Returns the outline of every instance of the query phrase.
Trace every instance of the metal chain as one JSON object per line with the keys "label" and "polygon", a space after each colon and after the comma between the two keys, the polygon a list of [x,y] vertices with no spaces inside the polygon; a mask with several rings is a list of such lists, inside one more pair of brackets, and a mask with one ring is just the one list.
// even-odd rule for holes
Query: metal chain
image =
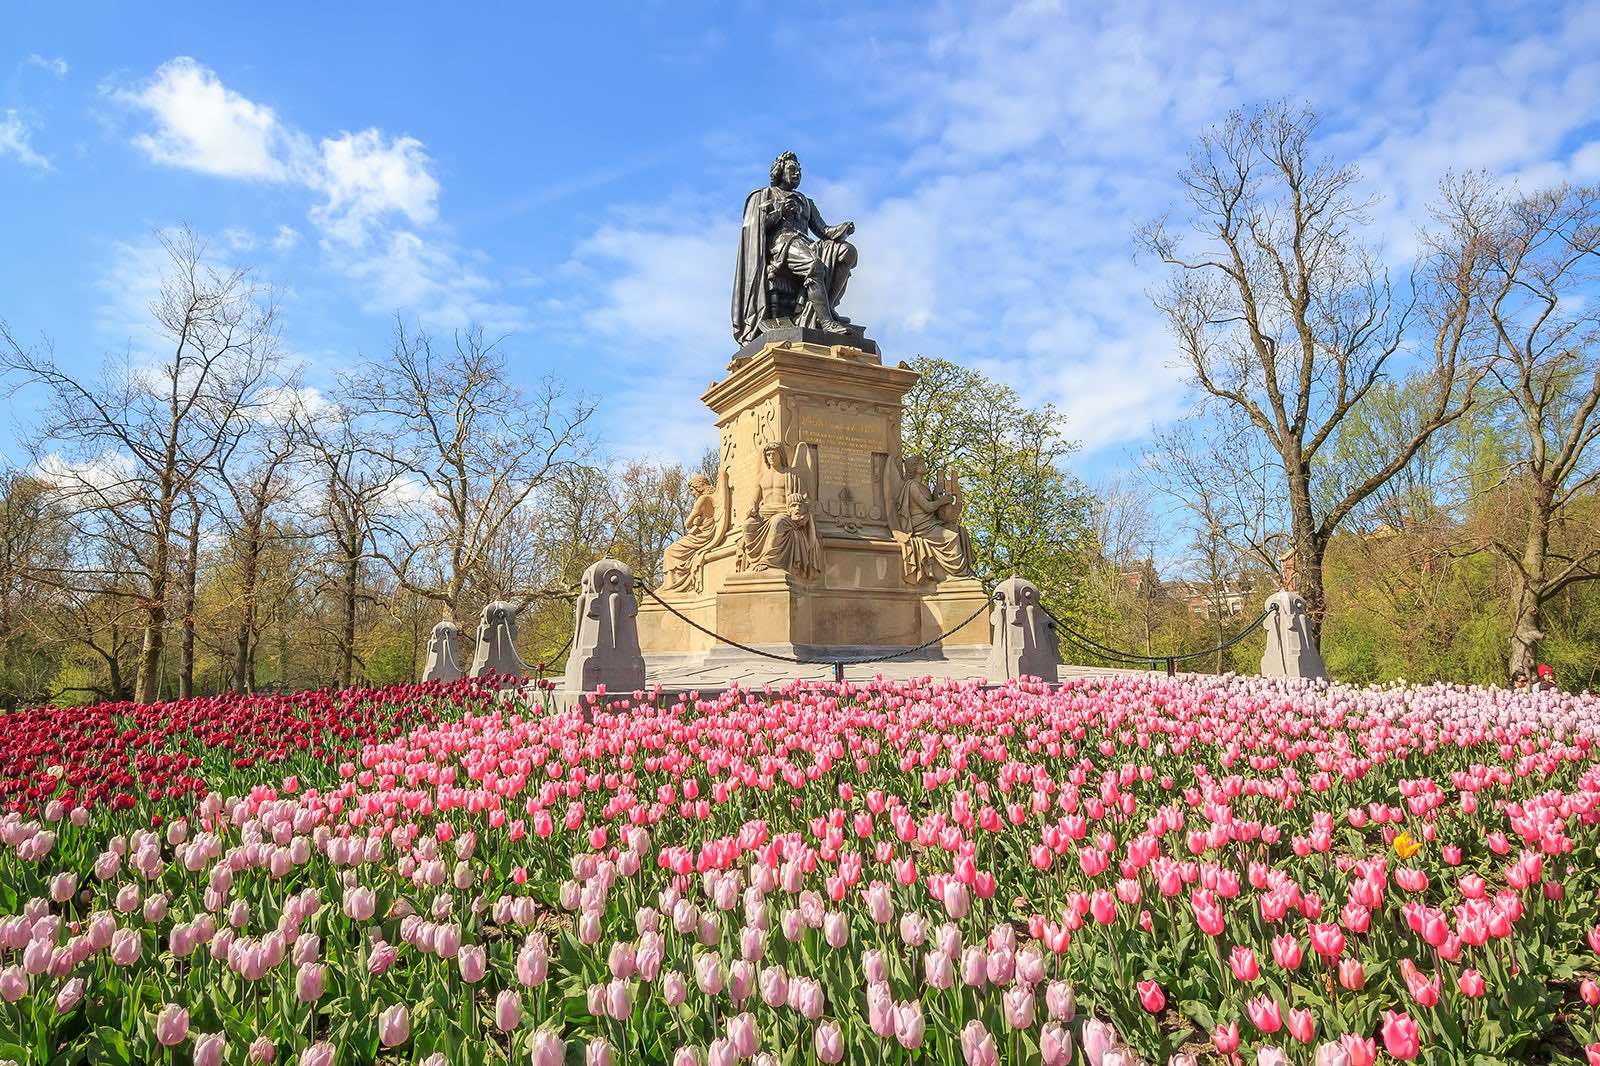
{"label": "metal chain", "polygon": [[916,646],[878,655],[844,658],[815,658],[799,657],[765,651],[723,636],[693,620],[663,599],[652,588],[635,578],[635,584],[670,613],[703,634],[731,647],[765,658],[797,665],[830,666],[837,672],[846,666],[853,666],[897,660],[926,649],[964,628],[990,608],[988,596],[977,609],[959,624]]}
{"label": "metal chain", "polygon": [[1151,664],[1166,662],[1170,671],[1172,666],[1177,663],[1214,654],[1232,647],[1263,625],[1268,616],[1278,609],[1276,604],[1269,604],[1256,618],[1225,642],[1210,648],[1172,655],[1158,654],[1139,655],[1115,649],[1102,645],[1067,625],[1045,606],[1041,603],[1047,617],[1072,640],[1104,658],[1127,663]]}

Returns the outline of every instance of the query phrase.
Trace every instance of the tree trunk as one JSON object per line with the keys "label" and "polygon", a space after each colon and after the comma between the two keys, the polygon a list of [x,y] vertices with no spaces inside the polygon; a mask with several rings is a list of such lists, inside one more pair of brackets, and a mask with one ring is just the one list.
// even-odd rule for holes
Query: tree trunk
{"label": "tree trunk", "polygon": [[1294,588],[1306,603],[1310,636],[1315,647],[1320,651],[1322,625],[1326,610],[1326,596],[1323,578],[1323,564],[1327,539],[1318,529],[1312,505],[1310,471],[1302,462],[1286,462],[1291,518],[1291,535],[1294,557]]}
{"label": "tree trunk", "polygon": [[1539,645],[1543,638],[1542,611],[1547,575],[1550,529],[1552,519],[1551,494],[1541,486],[1536,486],[1528,503],[1528,532],[1520,563],[1513,575],[1512,617],[1513,623],[1509,651],[1509,668],[1511,672],[1522,671],[1533,681],[1538,662]]}
{"label": "tree trunk", "polygon": [[340,661],[337,680],[339,687],[346,688],[354,684],[354,650],[360,559],[359,544],[347,529],[345,548],[341,636]]}
{"label": "tree trunk", "polygon": [[256,595],[261,547],[261,523],[259,515],[253,515],[246,525],[243,566],[241,576],[241,615],[236,633],[233,690],[239,694],[247,691],[253,686],[253,641],[256,623]]}
{"label": "tree trunk", "polygon": [[199,509],[196,505],[192,510],[191,519],[187,537],[182,610],[182,630],[179,687],[179,698],[186,699],[194,695],[195,639],[195,616],[197,596],[198,554],[200,517]]}
{"label": "tree trunk", "polygon": [[163,646],[166,615],[165,603],[169,549],[164,534],[156,545],[152,566],[153,576],[149,597],[146,602],[141,649],[138,663],[135,698],[141,703],[153,703],[159,698],[160,682],[159,672]]}

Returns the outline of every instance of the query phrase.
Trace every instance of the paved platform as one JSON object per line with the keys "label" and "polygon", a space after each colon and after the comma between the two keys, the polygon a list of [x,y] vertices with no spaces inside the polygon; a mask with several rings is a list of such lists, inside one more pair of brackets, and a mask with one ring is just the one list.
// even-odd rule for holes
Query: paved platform
{"label": "paved platform", "polygon": [[[695,655],[647,657],[647,683],[668,690],[718,691],[735,684],[746,689],[785,684],[798,680],[832,681],[836,675],[833,666],[789,663],[731,650]],[[949,654],[921,655],[844,666],[845,680],[864,681],[879,677],[895,682],[923,678],[966,680],[987,679],[987,647],[953,651]],[[1064,665],[1060,677],[1108,675],[1130,672],[1112,668]],[[871,654],[871,649],[841,650],[840,657],[862,657]]]}

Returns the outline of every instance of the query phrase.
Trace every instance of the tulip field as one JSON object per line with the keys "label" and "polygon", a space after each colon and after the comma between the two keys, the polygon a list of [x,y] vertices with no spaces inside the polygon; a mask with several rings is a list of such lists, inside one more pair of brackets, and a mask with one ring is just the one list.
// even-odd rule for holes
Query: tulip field
{"label": "tulip field", "polygon": [[25,711],[0,715],[0,1062],[51,1064],[657,1063],[690,1066],[934,1063],[1156,1064],[1600,1063],[1600,699],[1439,685],[1364,689],[1259,678],[1127,675],[990,688],[953,682],[816,684],[712,696],[610,695],[569,711],[474,683]]}

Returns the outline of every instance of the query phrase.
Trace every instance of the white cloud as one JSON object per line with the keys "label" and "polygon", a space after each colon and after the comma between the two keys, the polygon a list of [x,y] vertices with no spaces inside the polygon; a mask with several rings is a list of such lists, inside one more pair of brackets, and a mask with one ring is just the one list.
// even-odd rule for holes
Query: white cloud
{"label": "white cloud", "polygon": [[0,123],[0,156],[10,153],[24,165],[41,169],[50,169],[51,165],[49,159],[38,152],[31,145],[31,130],[15,109],[7,109]]}
{"label": "white cloud", "polygon": [[737,220],[664,232],[629,226],[605,226],[584,242],[577,251],[579,259],[604,261],[597,273],[608,280],[595,283],[603,302],[587,311],[586,322],[604,335],[654,338],[656,342],[715,351],[719,346],[731,349],[731,319],[727,286],[738,238]]}
{"label": "white cloud", "polygon": [[333,264],[361,285],[368,294],[362,308],[376,314],[391,313],[398,308],[423,309],[430,325],[449,329],[478,323],[493,331],[507,331],[523,324],[523,309],[492,299],[499,286],[471,263],[467,254],[446,243],[427,240],[408,230],[395,229],[370,240],[359,250],[347,249],[331,241],[324,244]]}
{"label": "white cloud", "polygon": [[315,183],[327,196],[326,202],[314,208],[310,216],[331,236],[352,246],[364,243],[372,227],[390,213],[401,214],[414,225],[422,226],[436,221],[439,183],[429,170],[431,163],[420,141],[404,136],[388,140],[376,128],[321,141],[322,169]]}
{"label": "white cloud", "polygon": [[[521,309],[492,299],[500,285],[485,274],[476,257],[433,231],[438,228],[440,185],[421,140],[405,135],[392,136],[373,128],[318,140],[282,120],[273,109],[226,87],[215,72],[188,56],[164,63],[148,81],[134,89],[109,90],[110,96],[152,119],[155,128],[136,134],[132,142],[156,162],[220,177],[293,184],[317,196],[307,210],[329,263],[359,286],[365,310],[386,312],[404,308],[439,326],[456,326],[475,319],[502,328],[522,321]],[[282,254],[296,248],[302,235],[293,226],[281,225],[269,243]],[[228,230],[224,235],[232,244],[239,236]]]}
{"label": "white cloud", "polygon": [[36,53],[31,53],[25,61],[27,64],[41,68],[58,78],[65,77],[69,71],[69,65],[65,59],[58,57],[46,57]]}
{"label": "white cloud", "polygon": [[112,499],[131,495],[133,487],[130,483],[137,473],[131,456],[125,453],[108,450],[96,456],[81,460],[71,459],[54,450],[40,457],[34,465],[33,474],[59,489],[71,492],[88,489]]}
{"label": "white cloud", "polygon": [[230,248],[235,251],[247,251],[252,250],[258,245],[256,235],[247,228],[238,226],[231,226],[223,229],[221,235]]}
{"label": "white cloud", "polygon": [[292,159],[303,151],[300,137],[281,124],[272,108],[254,102],[224,86],[213,71],[189,57],[179,57],[164,63],[146,83],[134,90],[114,89],[109,95],[126,105],[144,111],[155,121],[155,130],[136,135],[133,143],[156,162],[223,177],[282,182],[295,177],[298,165]]}

